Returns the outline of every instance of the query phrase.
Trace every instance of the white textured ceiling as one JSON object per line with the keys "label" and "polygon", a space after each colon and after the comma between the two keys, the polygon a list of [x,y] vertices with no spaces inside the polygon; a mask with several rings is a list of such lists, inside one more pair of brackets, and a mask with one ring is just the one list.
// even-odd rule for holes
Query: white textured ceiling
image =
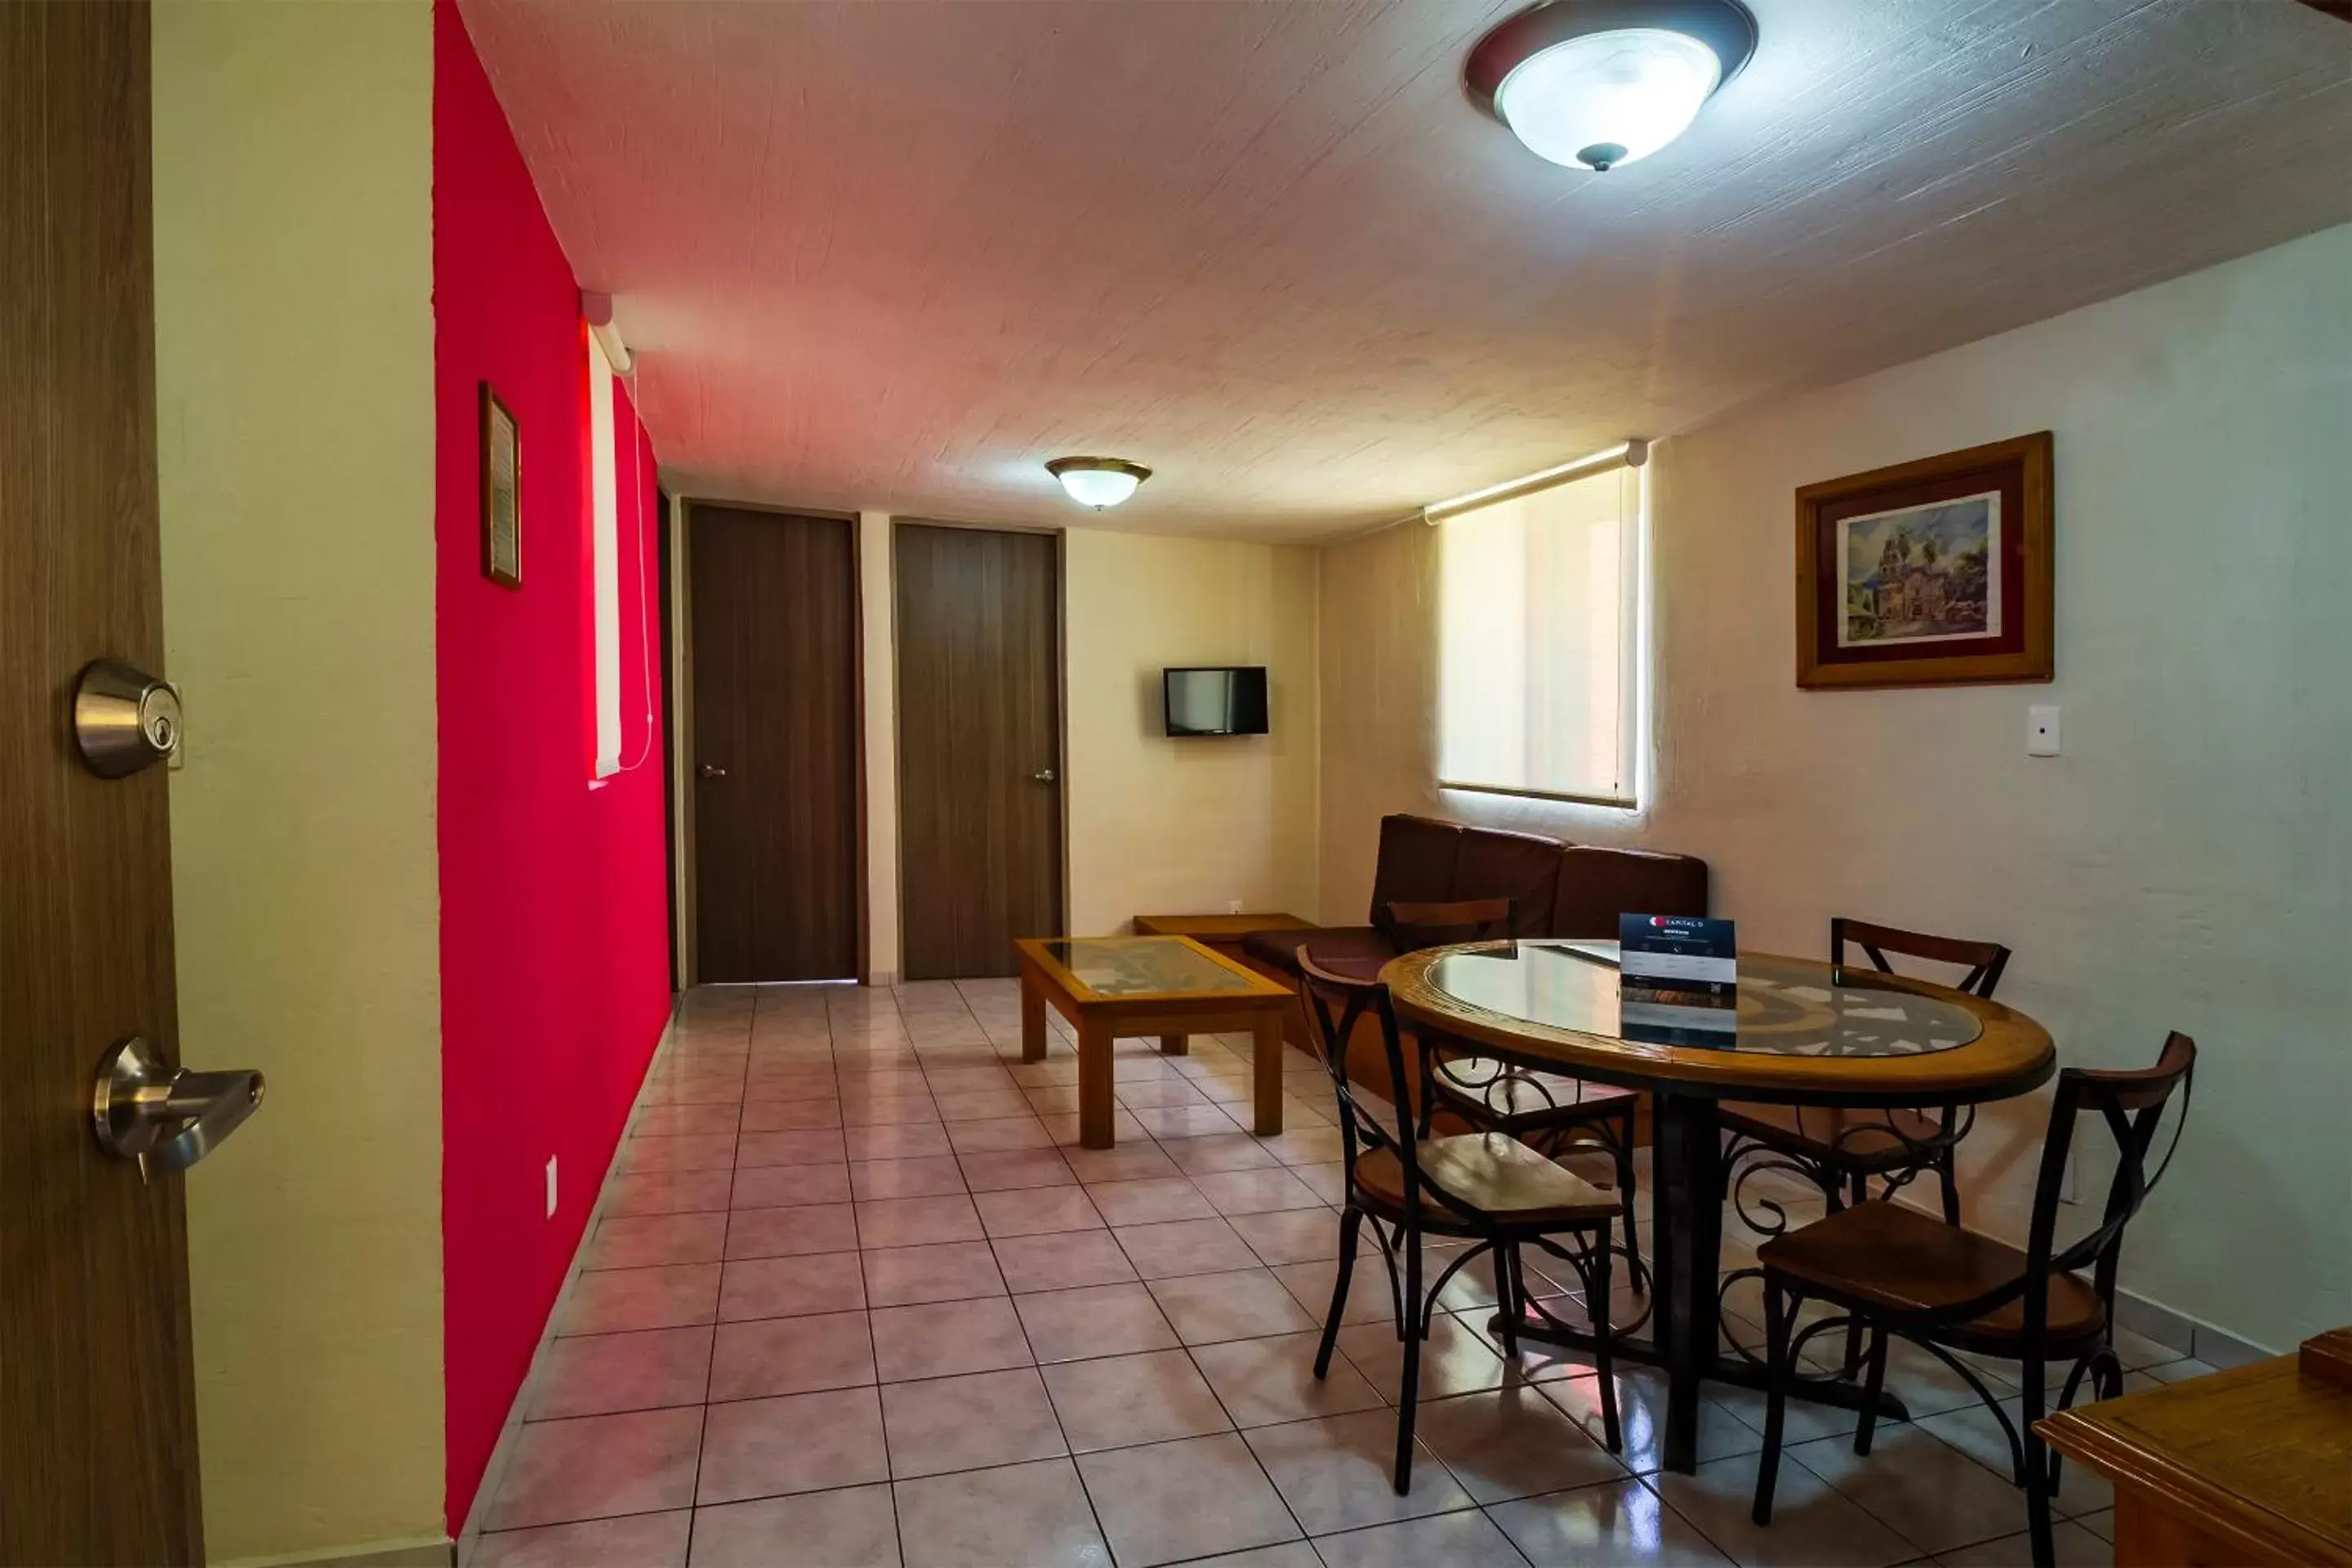
{"label": "white textured ceiling", "polygon": [[2287,0],[1757,0],[1760,48],[1681,142],[1640,164],[1597,176],[1541,163],[1463,97],[1464,53],[1512,4],[1317,0],[874,0],[862,4],[464,0],[462,10],[583,284],[613,292],[661,460],[696,493],[986,521],[1080,521],[1039,465],[1068,451],[1126,456],[1159,471],[1133,502],[1100,521],[1147,530],[1282,538],[1326,536],[1637,435],[1664,436],[1759,396],[1865,373],[2352,218],[2352,27]]}

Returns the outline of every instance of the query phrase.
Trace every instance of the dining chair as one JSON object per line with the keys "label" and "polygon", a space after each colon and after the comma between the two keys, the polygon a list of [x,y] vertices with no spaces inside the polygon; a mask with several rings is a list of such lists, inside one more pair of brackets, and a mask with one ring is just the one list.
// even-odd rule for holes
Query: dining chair
{"label": "dining chair", "polygon": [[[1346,1194],[1334,1289],[1313,1368],[1318,1381],[1328,1374],[1358,1254],[1360,1232],[1368,1221],[1388,1271],[1395,1324],[1403,1347],[1393,1486],[1400,1495],[1410,1489],[1422,1343],[1428,1338],[1438,1298],[1455,1274],[1480,1255],[1491,1255],[1506,1357],[1514,1360],[1527,1299],[1521,1249],[1532,1247],[1567,1264],[1583,1285],[1591,1320],[1606,1447],[1619,1452],[1621,1435],[1610,1348],[1610,1229],[1618,1201],[1505,1132],[1494,1131],[1423,1138],[1417,1129],[1408,1096],[1405,1053],[1388,989],[1376,981],[1349,977],[1320,966],[1310,946],[1298,953],[1304,985],[1340,1112]],[[1391,1106],[1351,1083],[1346,1048],[1357,1024],[1368,1016],[1377,1022],[1397,1100]],[[1423,1289],[1423,1240],[1429,1236],[1470,1240]]]}
{"label": "dining chair", "polygon": [[[1974,1110],[1853,1110],[1724,1102],[1718,1113],[1728,1138],[1723,1156],[1727,1171],[1749,1154],[1748,1172],[1780,1167],[1803,1176],[1822,1193],[1831,1212],[1869,1199],[1874,1177],[1885,1198],[1931,1170],[1938,1179],[1943,1214],[1948,1225],[1962,1222],[1954,1152],[1973,1124]],[[1845,968],[1849,943],[1858,946],[1880,973],[1898,973],[1887,956],[1889,952],[1966,969],[1955,988],[1990,1001],[2011,954],[1997,942],[1958,940],[1836,917],[1831,922],[1832,963]],[[1761,1205],[1773,1218],[1755,1227],[1769,1235],[1785,1227],[1785,1213],[1768,1199]],[[1737,1202],[1740,1183],[1731,1188]]]}
{"label": "dining chair", "polygon": [[[2168,1167],[2187,1117],[2197,1051],[2193,1039],[2174,1031],[2153,1067],[2128,1070],[2063,1069],[2058,1076],[2023,1251],[1890,1201],[1865,1201],[1767,1241],[1758,1253],[1764,1281],[1768,1384],[1763,1454],[1759,1463],[1753,1516],[1759,1526],[1770,1521],[1791,1372],[1807,1342],[1823,1331],[1859,1325],[1869,1336],[1865,1394],[1853,1441],[1858,1456],[1871,1450],[1890,1333],[1922,1347],[1953,1370],[1997,1417],[2011,1444],[2014,1480],[2026,1490],[2035,1568],[2050,1568],[2054,1549],[2049,1502],[2057,1487],[2059,1462],[2032,1429],[2043,1415],[2049,1367],[2072,1363],[2057,1406],[2070,1405],[2085,1374],[2100,1398],[2121,1393],[2122,1368],[2112,1343],[2116,1279],[2123,1233]],[[2063,1247],[2054,1236],[2076,1129],[2085,1111],[2112,1136],[2116,1165],[2099,1223]],[[1972,1368],[1956,1353],[2017,1362],[2021,1368],[2021,1421],[2014,1423]],[[2181,1102],[2165,1152],[2151,1171],[2147,1156],[2176,1090]],[[1808,1300],[1825,1303],[1830,1312],[1797,1329],[1797,1313]]]}
{"label": "dining chair", "polygon": [[[1641,1098],[1639,1091],[1587,1081],[1570,1075],[1533,1070],[1475,1054],[1453,1055],[1439,1042],[1422,1037],[1423,1081],[1433,1091],[1423,1100],[1419,1134],[1429,1136],[1435,1110],[1442,1108],[1475,1128],[1506,1132],[1555,1160],[1573,1152],[1589,1149],[1610,1160],[1618,1197],[1630,1278],[1637,1291],[1644,1279],[1636,1215],[1635,1115]],[[1495,899],[1441,904],[1390,903],[1385,910],[1393,938],[1402,951],[1517,936],[1514,900]]]}

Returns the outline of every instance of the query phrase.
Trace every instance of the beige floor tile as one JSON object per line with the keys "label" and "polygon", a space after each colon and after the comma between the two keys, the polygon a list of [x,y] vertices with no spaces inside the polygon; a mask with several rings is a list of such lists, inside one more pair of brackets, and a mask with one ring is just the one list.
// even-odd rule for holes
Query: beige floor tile
{"label": "beige floor tile", "polygon": [[703,1413],[688,1407],[525,1424],[519,1436],[503,1482],[485,1521],[488,1529],[503,1530],[684,1508],[691,1503]]}
{"label": "beige floor tile", "polygon": [[560,1331],[564,1335],[597,1334],[708,1323],[715,1317],[720,1267],[714,1263],[587,1272],[578,1276]]}
{"label": "beige floor tile", "polygon": [[1328,1204],[1337,1208],[1346,1203],[1348,1187],[1344,1163],[1338,1161],[1289,1167]]}
{"label": "beige floor tile", "polygon": [[[1379,1253],[1367,1238],[1359,1249],[1341,1317],[1344,1324],[1392,1324],[1396,1310],[1391,1293],[1391,1284]],[[1272,1271],[1312,1318],[1320,1323],[1328,1312],[1338,1272],[1336,1257],[1274,1268]]]}
{"label": "beige floor tile", "polygon": [[1339,1220],[1335,1211],[1318,1205],[1312,1209],[1298,1209],[1229,1216],[1228,1223],[1263,1263],[1275,1266],[1332,1258],[1338,1256]]}
{"label": "beige floor tile", "polygon": [[849,1167],[854,1195],[859,1202],[963,1194],[966,1185],[961,1170],[952,1156],[932,1156],[915,1159],[858,1162]]}
{"label": "beige floor tile", "polygon": [[870,1314],[878,1376],[886,1383],[1028,1366],[1033,1359],[1027,1338],[1010,1301],[1001,1296],[879,1309]]}
{"label": "beige floor tile", "polygon": [[934,1095],[937,1110],[941,1120],[948,1122],[1004,1119],[1029,1115],[1034,1108],[1019,1089],[1009,1087]]}
{"label": "beige floor tile", "polygon": [[1009,1288],[1016,1294],[1133,1280],[1137,1275],[1110,1232],[1096,1230],[1000,1238],[992,1244]]}
{"label": "beige floor tile", "polygon": [[609,1215],[600,1220],[584,1267],[598,1269],[715,1262],[722,1256],[727,1217],[719,1212],[689,1212],[667,1215]]}
{"label": "beige floor tile", "polygon": [[1222,1217],[1125,1226],[1114,1225],[1112,1233],[1139,1276],[1147,1280],[1192,1274],[1232,1271],[1255,1267],[1257,1259]]}
{"label": "beige floor tile", "polygon": [[1007,1289],[988,1242],[976,1240],[867,1250],[864,1255],[868,1302],[877,1308],[1004,1295]]}
{"label": "beige floor tile", "polygon": [[845,1163],[845,1133],[836,1130],[744,1133],[738,1138],[735,1163],[738,1169]]}
{"label": "beige floor tile", "polygon": [[851,1251],[858,1247],[858,1234],[852,1207],[849,1204],[812,1204],[769,1209],[736,1208],[731,1214],[727,1243],[727,1258],[736,1259]]}
{"label": "beige floor tile", "polygon": [[1637,1480],[1592,1486],[1499,1504],[1486,1510],[1535,1568],[1581,1568],[1591,1563],[1637,1564],[1648,1568],[1731,1568],[1730,1563],[1691,1524],[1664,1505],[1655,1493]]}
{"label": "beige floor tile", "polygon": [[1138,1447],[1107,1450],[1082,1456],[1077,1465],[1121,1568],[1139,1568],[1281,1542],[1299,1536],[1297,1524],[1240,1436],[1228,1433]]}
{"label": "beige floor tile", "polygon": [[[2004,1481],[2014,1473],[2014,1459],[1998,1419],[1980,1404],[1920,1419],[1918,1426],[1964,1453]],[[2069,1461],[2061,1466],[2059,1492],[2053,1503],[2059,1515],[2071,1517],[2105,1510],[2112,1506],[2113,1493],[2110,1481],[2080,1463]],[[2023,1429],[2021,1404],[2014,1398],[2002,1402],[2010,1420]],[[1881,1425],[1881,1436],[1893,1428]]]}
{"label": "beige floor tile", "polygon": [[1419,1407],[1417,1432],[1478,1502],[1485,1504],[1624,1479],[1627,1470],[1533,1386],[1515,1383],[1501,1389],[1423,1402]]}
{"label": "beige floor tile", "polygon": [[959,1153],[992,1152],[1051,1147],[1055,1142],[1043,1121],[1034,1115],[1020,1115],[982,1121],[961,1121],[948,1124],[945,1130],[953,1150]]}
{"label": "beige floor tile", "polygon": [[1399,1430],[1394,1412],[1382,1408],[1247,1430],[1244,1437],[1302,1527],[1312,1536],[1474,1506],[1472,1498],[1435,1456],[1417,1439],[1410,1491],[1400,1497],[1391,1480]]}
{"label": "beige floor tile", "polygon": [[2112,1542],[2114,1538],[2114,1514],[2112,1509],[2079,1516],[2074,1521],[2103,1541]]}
{"label": "beige floor tile", "polygon": [[1004,1190],[1024,1190],[1076,1184],[1076,1177],[1057,1150],[1025,1150],[956,1155],[968,1186],[976,1193]]}
{"label": "beige floor tile", "polygon": [[1291,1333],[1319,1326],[1268,1270],[1259,1268],[1220,1273],[1173,1277],[1153,1280],[1150,1287],[1170,1321],[1188,1346]]}
{"label": "beige floor tile", "polygon": [[1287,1168],[1319,1166],[1340,1162],[1344,1155],[1344,1133],[1336,1126],[1315,1126],[1290,1124],[1279,1136],[1261,1142]]}
{"label": "beige floor tile", "polygon": [[1236,1426],[1244,1427],[1313,1418],[1381,1407],[1385,1399],[1336,1348],[1325,1378],[1316,1379],[1312,1369],[1320,1334],[1310,1332],[1192,1347],[1192,1358]]}
{"label": "beige floor tile", "polygon": [[699,1104],[648,1105],[638,1111],[631,1126],[638,1136],[725,1135],[740,1131],[740,1108],[732,1102]]}
{"label": "beige floor tile", "polygon": [[1186,1568],[1324,1568],[1312,1544],[1302,1540],[1192,1561]]}
{"label": "beige floor tile", "polygon": [[[1068,1459],[1053,1460],[900,1481],[894,1485],[900,1541],[907,1568],[1108,1568],[1112,1559],[1076,1469]],[[1123,1554],[1120,1568],[1136,1568]]]}
{"label": "beige floor tile", "polygon": [[1151,1443],[1229,1430],[1232,1425],[1211,1388],[1181,1350],[1169,1350],[1057,1363],[1044,1368],[1044,1376],[1072,1451],[1083,1453],[1100,1448]]}
{"label": "beige floor tile", "polygon": [[892,1473],[898,1479],[1060,1457],[1068,1452],[1051,1402],[1035,1368],[1027,1367],[888,1384],[881,1392]]}
{"label": "beige floor tile", "polygon": [[1105,1222],[1083,1188],[1075,1185],[1007,1190],[977,1194],[974,1199],[983,1228],[991,1238],[1103,1228]]}
{"label": "beige floor tile", "polygon": [[1327,1568],[1522,1568],[1518,1553],[1495,1523],[1480,1512],[1471,1511],[1442,1514],[1371,1527],[1320,1539],[1316,1544]]}
{"label": "beige floor tile", "polygon": [[609,1184],[604,1201],[604,1213],[606,1217],[704,1211],[723,1211],[728,1208],[734,1173],[727,1169],[698,1172],[656,1172],[623,1174]]}
{"label": "beige floor tile", "polygon": [[1035,1359],[1044,1363],[1174,1348],[1181,1342],[1146,1287],[1139,1283],[1120,1283],[1018,1295],[1013,1299]]}
{"label": "beige floor tile", "polygon": [[[1615,1372],[1622,1448],[1617,1459],[1633,1471],[1646,1474],[1661,1468],[1668,1386],[1664,1373],[1652,1367],[1632,1366]],[[1759,1452],[1762,1443],[1760,1434],[1712,1397],[1701,1397],[1696,1457],[1702,1462]],[[1564,1380],[1545,1380],[1536,1386],[1596,1444],[1605,1436],[1597,1378],[1588,1375]],[[1708,1384],[1709,1394],[1743,1392]]]}
{"label": "beige floor tile", "polygon": [[935,1122],[941,1119],[931,1096],[927,1092],[900,1095],[845,1096],[842,1102],[841,1124],[845,1127],[857,1127]]}
{"label": "beige floor tile", "polygon": [[1181,1106],[1203,1105],[1213,1103],[1183,1077],[1180,1075],[1155,1079],[1126,1082],[1116,1085],[1115,1099],[1119,1105],[1131,1110]]}
{"label": "beige floor tile", "polygon": [[1060,1154],[1079,1181],[1088,1184],[1177,1176],[1181,1173],[1166,1153],[1151,1140],[1129,1141],[1108,1150],[1064,1148]]}
{"label": "beige floor tile", "polygon": [[1213,1104],[1142,1109],[1132,1113],[1143,1131],[1156,1140],[1174,1140],[1252,1131],[1245,1123],[1230,1115],[1224,1108]]}
{"label": "beige floor tile", "polygon": [[545,1347],[534,1376],[530,1416],[539,1420],[700,1404],[706,1395],[713,1331],[708,1325],[553,1340]]}
{"label": "beige floor tile", "polygon": [[887,1480],[891,1476],[878,1399],[872,1386],[718,1404],[708,1407],[696,1500],[704,1505]]}
{"label": "beige floor tile", "polygon": [[1190,1179],[1180,1176],[1088,1184],[1087,1190],[1096,1207],[1109,1225],[1119,1226],[1213,1217],[1217,1212]]}
{"label": "beige floor tile", "polygon": [[[1170,1157],[1187,1175],[1241,1170],[1276,1168],[1280,1163],[1269,1144],[1275,1141],[1258,1139],[1245,1131],[1234,1131],[1178,1141],[1169,1151]],[[1248,1099],[1245,1089],[1242,1098]]]}
{"label": "beige floor tile", "polygon": [[832,1099],[794,1100],[748,1100],[741,1112],[740,1129],[743,1132],[773,1132],[839,1129],[844,1123],[843,1104]]}
{"label": "beige floor tile", "polygon": [[[1936,1561],[1945,1568],[2030,1568],[2032,1562],[2030,1534],[2020,1533],[1938,1553]],[[2053,1556],[2057,1568],[2111,1568],[2116,1556],[2111,1543],[2077,1523],[2060,1521],[2053,1530]]]}
{"label": "beige floor tile", "polygon": [[698,1509],[694,1515],[691,1568],[900,1568],[896,1521],[889,1486],[873,1485]]}
{"label": "beige floor tile", "polygon": [[735,1164],[739,1138],[730,1135],[699,1134],[660,1137],[637,1136],[627,1145],[626,1170],[631,1173],[724,1169]]}
{"label": "beige floor tile", "polygon": [[[1429,1337],[1423,1342],[1419,1374],[1420,1397],[1425,1401],[1501,1387],[1508,1377],[1506,1366],[1482,1341],[1448,1314],[1440,1313],[1433,1320]],[[1388,1399],[1399,1399],[1402,1369],[1402,1343],[1385,1321],[1343,1328],[1337,1342],[1359,1369]]]}
{"label": "beige floor tile", "polygon": [[1017,1086],[1003,1068],[993,1065],[961,1068],[926,1068],[926,1076],[934,1095],[983,1092],[1017,1093]]}
{"label": "beige floor tile", "polygon": [[1785,1455],[1830,1483],[1927,1554],[1940,1556],[1948,1551],[2011,1533],[2026,1526],[2024,1492],[1961,1451],[1915,1424],[1881,1425],[1870,1456],[1856,1456],[1848,1439],[1830,1438],[1785,1448]]}
{"label": "beige floor tile", "polygon": [[857,1310],[866,1305],[859,1255],[852,1251],[735,1260],[724,1266],[719,1314],[722,1322]]}
{"label": "beige floor tile", "polygon": [[737,1209],[768,1208],[848,1203],[852,1194],[846,1163],[766,1167],[740,1169],[734,1173],[730,1206]]}
{"label": "beige floor tile", "polygon": [[866,1314],[860,1311],[722,1324],[716,1332],[709,1395],[714,1401],[769,1396],[860,1385],[875,1382],[875,1363]]}
{"label": "beige floor tile", "polygon": [[691,1515],[681,1510],[487,1534],[481,1537],[471,1559],[472,1568],[685,1568]]}
{"label": "beige floor tile", "polygon": [[1284,1167],[1203,1173],[1194,1177],[1195,1184],[1220,1214],[1234,1216],[1289,1210],[1319,1209],[1326,1207],[1312,1189]]}
{"label": "beige floor tile", "polygon": [[943,1124],[933,1121],[897,1124],[850,1127],[844,1133],[848,1158],[855,1161],[898,1160],[948,1156],[955,1152]]}
{"label": "beige floor tile", "polygon": [[1653,1483],[1666,1503],[1744,1568],[1885,1568],[1918,1557],[1918,1549],[1801,1465],[1785,1462],[1780,1469],[1772,1524],[1758,1527],[1751,1520],[1757,1456],[1745,1455],[1701,1463],[1693,1475],[1661,1470]]}
{"label": "beige floor tile", "polygon": [[971,1197],[960,1192],[951,1194],[878,1199],[856,1205],[859,1243],[866,1249],[903,1247],[941,1243],[982,1240],[985,1235]]}

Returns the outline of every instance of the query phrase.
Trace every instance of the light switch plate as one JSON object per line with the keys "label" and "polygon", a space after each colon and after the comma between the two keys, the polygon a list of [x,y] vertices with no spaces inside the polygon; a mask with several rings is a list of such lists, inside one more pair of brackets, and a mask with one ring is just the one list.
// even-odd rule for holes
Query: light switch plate
{"label": "light switch plate", "polygon": [[2027,737],[2027,755],[2034,757],[2055,757],[2061,754],[2061,710],[2055,705],[2033,705],[2028,709]]}

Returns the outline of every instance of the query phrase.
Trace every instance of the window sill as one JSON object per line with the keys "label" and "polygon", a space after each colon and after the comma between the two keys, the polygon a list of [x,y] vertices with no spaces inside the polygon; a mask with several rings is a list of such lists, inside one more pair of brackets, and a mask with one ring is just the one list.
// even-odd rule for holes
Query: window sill
{"label": "window sill", "polygon": [[1532,799],[1631,811],[1639,810],[1639,802],[1633,797],[1513,786],[1475,784],[1440,779],[1437,783],[1440,790]]}

